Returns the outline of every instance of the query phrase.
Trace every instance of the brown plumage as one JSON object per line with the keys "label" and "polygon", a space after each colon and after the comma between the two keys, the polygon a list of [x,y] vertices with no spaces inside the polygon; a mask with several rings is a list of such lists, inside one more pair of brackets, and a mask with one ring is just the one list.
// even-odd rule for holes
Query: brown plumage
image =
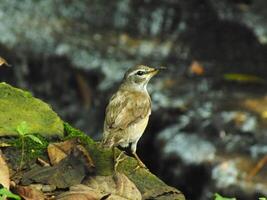
{"label": "brown plumage", "polygon": [[[129,143],[133,142],[131,138],[135,136],[130,132],[131,128],[137,125],[141,122],[149,117],[151,108],[151,103],[149,95],[143,92],[135,91],[120,90],[115,94],[113,95],[109,104],[106,109],[106,118],[104,124],[104,143],[103,141],[104,146],[111,147],[114,145],[120,145],[125,148]],[[137,126],[141,129],[144,129],[148,123],[146,123],[141,127]],[[136,130],[143,133],[142,131]]]}
{"label": "brown plumage", "polygon": [[[139,158],[136,153],[136,149],[137,143],[142,135],[147,125],[149,117],[151,113],[151,100],[146,88],[148,82],[158,71],[158,70],[147,66],[139,65],[128,70],[125,75],[121,85],[118,90],[111,98],[106,110],[104,125],[104,130],[102,143],[103,147],[113,148],[117,146],[126,147],[130,146],[131,151],[134,157],[137,159],[139,166],[146,167]],[[115,162],[115,171],[117,165],[119,161],[117,159]]]}

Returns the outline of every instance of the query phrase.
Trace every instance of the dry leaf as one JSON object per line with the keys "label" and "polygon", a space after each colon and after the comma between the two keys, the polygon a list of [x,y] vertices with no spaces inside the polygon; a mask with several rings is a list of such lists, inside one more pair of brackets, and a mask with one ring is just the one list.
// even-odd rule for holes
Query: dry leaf
{"label": "dry leaf", "polygon": [[142,198],[140,191],[136,188],[135,184],[130,181],[124,174],[117,173],[117,175],[111,176],[99,176],[93,177],[84,185],[80,184],[75,186],[70,187],[70,191],[64,193],[58,196],[57,200],[73,200],[77,199],[82,200],[106,199],[111,200],[141,200]]}
{"label": "dry leaf", "polygon": [[260,115],[261,118],[266,120],[267,116],[267,96],[262,96],[264,97],[256,98],[250,98],[243,100],[242,100],[241,104],[245,109],[256,113]]}
{"label": "dry leaf", "polygon": [[0,66],[4,65],[9,66],[10,66],[4,58],[0,57]]}
{"label": "dry leaf", "polygon": [[79,184],[85,177],[88,173],[87,166],[85,166],[84,162],[80,158],[75,156],[71,154],[67,156],[67,157],[57,164],[51,167],[44,167],[36,166],[29,171],[23,174],[21,181],[22,185],[28,185],[32,183],[40,183],[48,185],[54,185],[58,188],[67,188],[73,185]]}
{"label": "dry leaf", "polygon": [[36,189],[36,188],[29,186],[17,186],[15,189],[18,194],[26,200],[44,200],[45,198],[44,194],[39,190]]}
{"label": "dry leaf", "polygon": [[49,144],[47,148],[49,158],[52,165],[54,165],[58,163],[69,155],[74,147],[76,143],[76,140],[74,139],[70,139],[72,140],[67,140],[63,142]]}
{"label": "dry leaf", "polygon": [[10,185],[10,181],[9,170],[7,164],[8,163],[6,163],[1,150],[0,151],[0,185],[1,183],[4,187],[9,189]]}
{"label": "dry leaf", "polygon": [[197,61],[193,61],[191,64],[189,69],[190,73],[194,74],[199,76],[204,74],[205,71],[203,65],[201,64]]}
{"label": "dry leaf", "polygon": [[69,140],[62,142],[50,144],[49,145],[47,149],[49,158],[52,165],[56,165],[57,164],[71,154],[73,154],[73,156],[78,157],[83,163],[86,168],[87,166],[87,171],[90,172],[94,171],[95,166],[92,159],[87,150],[85,147],[77,143],[76,139],[73,139]]}
{"label": "dry leaf", "polygon": [[111,199],[109,200],[114,199],[114,200],[118,198],[118,196],[124,199],[138,200],[142,199],[141,193],[140,192],[132,181],[129,180],[127,176],[121,173],[117,173],[116,175],[112,176],[97,176],[90,179],[86,184],[87,185],[92,188],[99,191],[103,191],[106,194],[113,194],[108,198]]}
{"label": "dry leaf", "polygon": [[[28,185],[32,183],[40,183],[48,185],[53,185],[59,188],[67,188],[73,185],[80,184],[85,177],[93,172],[95,168],[92,160],[88,152],[82,145],[78,145],[74,146],[75,141],[73,140],[62,143],[61,148],[59,148],[59,143],[55,144],[51,147],[53,154],[52,158],[57,158],[57,155],[61,155],[65,152],[67,156],[58,163],[52,166],[41,167],[37,165],[27,172],[23,174],[21,181],[22,185]],[[68,156],[67,154],[67,153],[71,152]]]}
{"label": "dry leaf", "polygon": [[78,200],[76,199],[83,200],[98,200],[102,198],[103,194],[102,195],[100,191],[97,191],[89,187],[79,184],[81,185],[78,185],[70,187],[70,191],[61,194],[55,199],[60,200]]}
{"label": "dry leaf", "polygon": [[73,152],[74,156],[79,157],[83,162],[87,168],[88,171],[91,172],[94,170],[95,166],[93,161],[89,153],[85,147],[81,145],[78,145],[74,147]]}
{"label": "dry leaf", "polygon": [[0,148],[3,147],[10,147],[12,145],[1,141],[0,142]]}

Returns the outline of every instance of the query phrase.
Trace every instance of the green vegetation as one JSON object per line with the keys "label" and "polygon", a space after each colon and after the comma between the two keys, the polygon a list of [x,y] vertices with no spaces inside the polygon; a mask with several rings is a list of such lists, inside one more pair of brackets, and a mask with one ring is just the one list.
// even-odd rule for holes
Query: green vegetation
{"label": "green vegetation", "polygon": [[65,135],[64,140],[75,138],[79,138],[82,142],[87,143],[89,145],[93,145],[96,143],[93,140],[84,133],[81,131],[75,128],[74,128],[69,124],[65,122],[63,125],[64,125],[64,130],[66,134]]}
{"label": "green vegetation", "polygon": [[224,80],[229,81],[233,81],[243,83],[266,83],[266,81],[262,78],[254,75],[246,74],[230,73],[228,74],[224,74],[223,76]]}
{"label": "green vegetation", "polygon": [[6,188],[4,188],[0,183],[0,200],[5,200],[6,198],[16,200],[21,200],[20,196],[17,195],[12,193],[11,191]]}
{"label": "green vegetation", "polygon": [[23,121],[17,126],[16,131],[17,131],[19,135],[19,139],[21,143],[21,155],[19,168],[20,170],[23,164],[24,157],[25,151],[25,138],[28,138],[34,142],[39,144],[42,145],[43,145],[43,143],[38,137],[34,135],[29,133],[29,128],[27,122]]}
{"label": "green vegetation", "polygon": [[[47,139],[40,135],[31,133],[29,131],[29,126],[27,122],[23,121],[18,124],[16,128],[16,132],[18,133],[18,138],[11,138],[6,141],[12,146],[17,148],[21,150],[21,152],[20,156],[17,161],[19,163],[18,168],[21,169],[25,160],[28,161],[36,159],[38,157],[43,155],[49,143]],[[27,155],[26,159],[25,155]]]}

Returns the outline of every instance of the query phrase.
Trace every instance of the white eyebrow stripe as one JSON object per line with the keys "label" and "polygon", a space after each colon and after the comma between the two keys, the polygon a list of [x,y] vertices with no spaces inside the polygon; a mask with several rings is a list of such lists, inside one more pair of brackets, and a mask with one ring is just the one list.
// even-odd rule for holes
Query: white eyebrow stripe
{"label": "white eyebrow stripe", "polygon": [[129,74],[128,76],[131,76],[139,71],[140,71],[146,72],[148,70],[142,69],[138,69],[134,71]]}

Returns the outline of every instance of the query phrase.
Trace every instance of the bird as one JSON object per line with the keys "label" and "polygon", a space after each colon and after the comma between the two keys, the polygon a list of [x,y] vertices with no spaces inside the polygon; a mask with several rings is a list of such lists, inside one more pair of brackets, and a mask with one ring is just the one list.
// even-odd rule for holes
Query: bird
{"label": "bird", "polygon": [[103,148],[112,148],[113,154],[114,169],[116,172],[118,164],[122,161],[121,157],[123,154],[123,150],[117,158],[115,155],[115,147],[129,148],[132,155],[137,161],[137,168],[147,168],[136,153],[137,145],[139,140],[143,134],[147,126],[151,112],[151,99],[149,94],[147,90],[147,85],[150,79],[159,72],[160,68],[156,68],[150,67],[143,65],[137,65],[127,70],[121,83],[118,89],[112,96],[106,108],[105,115],[104,125],[103,130],[103,138],[101,143]]}

